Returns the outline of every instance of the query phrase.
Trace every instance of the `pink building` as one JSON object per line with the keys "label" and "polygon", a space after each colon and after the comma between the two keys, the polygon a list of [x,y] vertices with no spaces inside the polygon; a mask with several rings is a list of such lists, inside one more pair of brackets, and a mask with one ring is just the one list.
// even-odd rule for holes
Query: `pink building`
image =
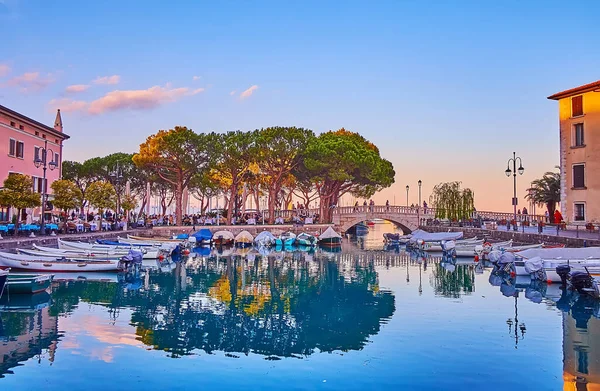
{"label": "pink building", "polygon": [[[60,110],[57,111],[54,127],[50,127],[1,105],[0,106],[0,187],[10,173],[19,173],[33,177],[33,190],[42,194],[45,185],[47,193],[51,193],[50,184],[61,177],[62,167],[62,151],[63,141],[70,137],[63,133],[63,128]],[[55,162],[57,165],[49,164],[46,173],[46,184],[43,183],[43,168],[34,164],[35,159],[42,159],[45,145],[47,145],[47,163]],[[39,220],[41,212],[39,208],[28,213],[35,220]],[[8,210],[0,210],[0,221],[8,220]],[[50,169],[50,166],[55,166],[55,169]]]}

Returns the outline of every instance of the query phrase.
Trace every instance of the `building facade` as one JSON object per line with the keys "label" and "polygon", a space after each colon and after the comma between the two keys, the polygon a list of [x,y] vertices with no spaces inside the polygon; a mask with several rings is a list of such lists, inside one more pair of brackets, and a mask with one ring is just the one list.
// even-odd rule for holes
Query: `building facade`
{"label": "building facade", "polygon": [[[53,127],[47,126],[24,115],[0,105],[0,187],[6,178],[12,173],[24,174],[33,177],[33,190],[41,194],[46,189],[47,193],[51,194],[50,184],[61,177],[62,169],[63,142],[70,137],[64,133],[60,111],[58,109]],[[36,166],[35,161],[41,162],[46,155],[46,162],[56,164],[47,164],[46,181],[43,180],[43,168]],[[2,209],[0,213],[0,222],[10,218],[8,209]],[[41,212],[39,208],[28,212],[32,219],[39,219]],[[43,148],[47,148],[46,153]]]}
{"label": "building facade", "polygon": [[600,222],[600,81],[598,81],[551,95],[547,98],[558,101],[559,111],[561,187],[561,211],[565,221],[577,223],[592,222],[596,223]]}

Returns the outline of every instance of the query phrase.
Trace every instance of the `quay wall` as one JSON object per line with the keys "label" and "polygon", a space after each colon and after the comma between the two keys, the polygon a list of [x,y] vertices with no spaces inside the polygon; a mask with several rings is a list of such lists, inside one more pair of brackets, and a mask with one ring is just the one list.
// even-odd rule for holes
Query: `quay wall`
{"label": "quay wall", "polygon": [[600,240],[597,239],[566,237],[533,233],[528,233],[509,231],[498,231],[467,227],[455,227],[433,226],[422,226],[421,229],[430,232],[463,232],[465,237],[472,237],[476,236],[481,238],[485,237],[494,240],[503,241],[512,240],[516,243],[531,244],[543,243],[550,244],[563,244],[567,247],[593,247],[600,246]]}
{"label": "quay wall", "polygon": [[152,229],[142,228],[140,229],[133,229],[122,231],[107,231],[88,233],[69,234],[56,236],[37,236],[33,238],[26,236],[20,236],[16,237],[8,236],[4,236],[0,241],[0,249],[4,250],[18,248],[31,248],[34,244],[49,247],[56,247],[58,238],[71,241],[81,241],[86,242],[93,241],[97,239],[106,239],[115,238],[118,236],[134,235],[143,236],[151,236]]}

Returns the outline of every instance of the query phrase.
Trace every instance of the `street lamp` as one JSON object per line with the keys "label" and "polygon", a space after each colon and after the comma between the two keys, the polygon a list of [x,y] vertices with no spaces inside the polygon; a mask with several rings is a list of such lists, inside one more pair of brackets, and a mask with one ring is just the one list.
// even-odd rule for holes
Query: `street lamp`
{"label": "street lamp", "polygon": [[[54,151],[51,149],[48,150],[47,145],[47,140],[44,141],[44,148],[40,151],[34,157],[34,164],[36,168],[43,168],[42,195],[41,211],[40,234],[45,235],[45,219],[44,219],[47,195],[46,176],[47,167],[54,171],[58,166],[58,162],[54,160]],[[49,163],[47,163],[47,157],[49,151],[52,161]],[[41,158],[39,153],[41,152]]]}
{"label": "street lamp", "polygon": [[[522,163],[522,159],[519,157],[517,157],[515,152],[513,152],[513,157],[508,160],[507,167],[505,171],[506,176],[509,177],[512,173],[513,177],[513,200],[512,200],[514,216],[514,231],[517,231],[517,224],[516,226],[517,218],[517,203],[518,205],[516,178],[518,172],[520,176],[524,173],[524,169]],[[519,162],[519,167],[517,170],[517,159]],[[511,171],[510,165],[512,161],[513,167]]]}
{"label": "street lamp", "polygon": [[418,205],[420,208],[421,204],[421,191],[422,181],[420,180],[418,181],[419,193],[419,203]]}
{"label": "street lamp", "polygon": [[119,213],[120,208],[119,201],[119,194],[121,185],[121,181],[123,178],[123,173],[122,169],[119,165],[119,162],[117,162],[114,170],[109,173],[109,175],[113,180],[116,186],[117,198],[116,202],[115,215],[113,219],[114,221],[114,229],[117,230],[117,217]]}
{"label": "street lamp", "polygon": [[422,181],[420,180],[418,180],[418,203],[417,208],[418,220],[418,225],[420,225],[420,217],[421,199],[421,191]]}
{"label": "street lamp", "polygon": [[406,185],[406,206],[408,207],[409,191],[409,185]]}

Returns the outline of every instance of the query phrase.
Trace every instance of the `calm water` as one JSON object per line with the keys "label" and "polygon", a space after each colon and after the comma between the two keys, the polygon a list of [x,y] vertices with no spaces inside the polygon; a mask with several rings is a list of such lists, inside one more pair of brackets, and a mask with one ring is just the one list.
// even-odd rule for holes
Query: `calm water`
{"label": "calm water", "polygon": [[376,389],[429,390],[507,390],[576,390],[600,388],[600,320],[591,315],[598,310],[596,303],[576,302],[566,313],[557,308],[558,286],[531,287],[503,284],[490,277],[490,270],[471,264],[450,265],[436,258],[425,259],[394,249],[382,249],[381,232],[390,226],[378,226],[356,244],[345,243],[343,253],[305,252],[193,257],[184,262],[169,264],[126,281],[110,275],[90,276],[88,280],[64,280],[56,283],[51,296],[43,293],[20,301],[13,296],[0,314],[0,388],[7,390],[51,390],[212,389],[314,389],[325,390]]}

